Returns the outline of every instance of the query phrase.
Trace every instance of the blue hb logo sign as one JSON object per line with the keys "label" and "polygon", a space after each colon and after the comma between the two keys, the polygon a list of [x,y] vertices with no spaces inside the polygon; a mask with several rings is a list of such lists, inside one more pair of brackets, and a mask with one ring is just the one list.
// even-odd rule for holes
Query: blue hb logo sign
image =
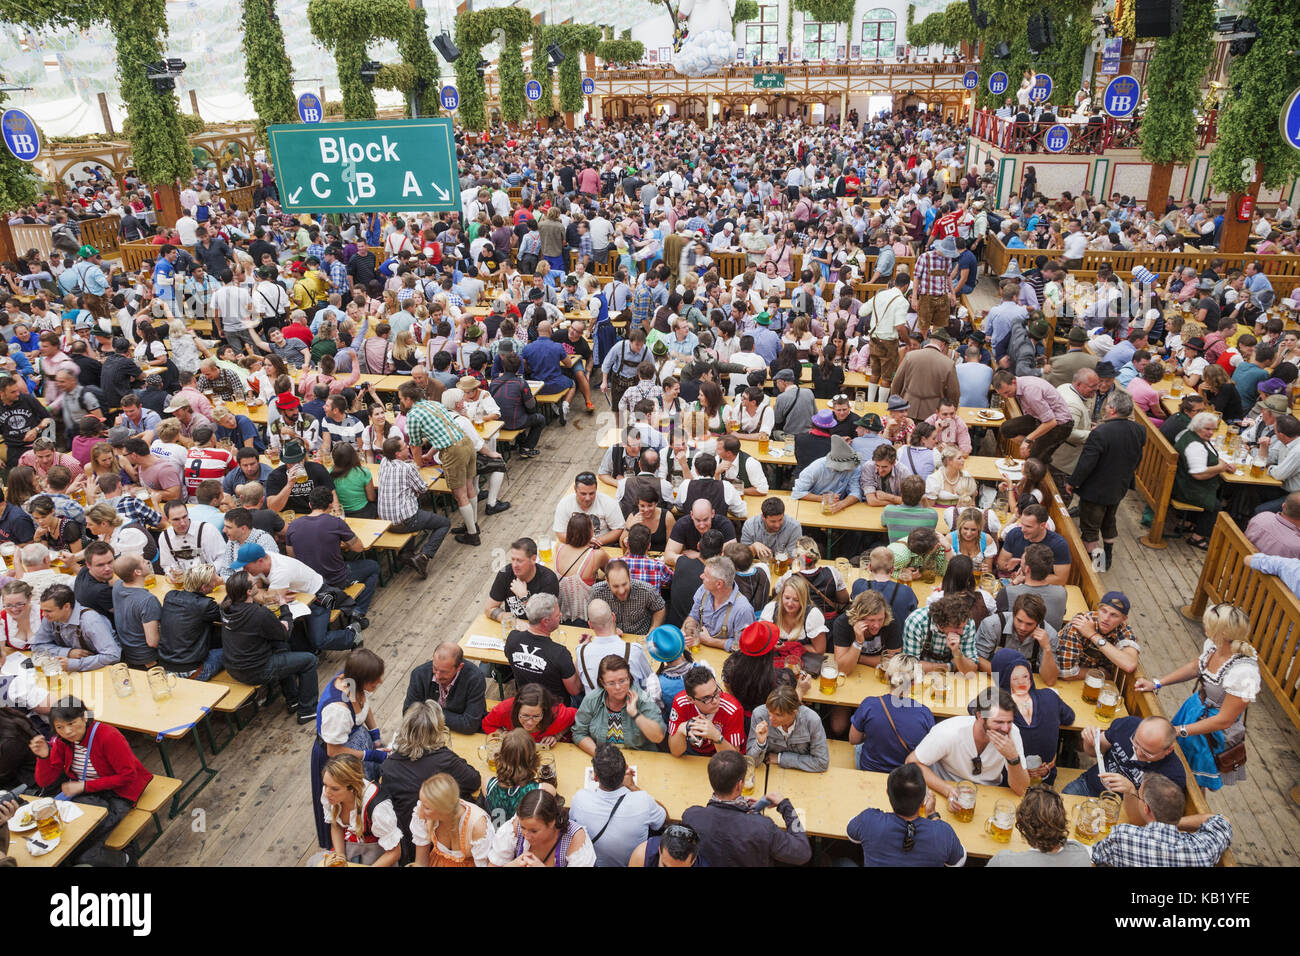
{"label": "blue hb logo sign", "polygon": [[535,80],[527,82],[526,89],[526,97],[531,101],[536,101],[540,100],[542,93],[540,83]]}
{"label": "blue hb logo sign", "polygon": [[1115,118],[1124,118],[1134,113],[1140,98],[1140,84],[1130,75],[1115,76],[1108,84],[1103,95],[1103,107],[1106,113]]}
{"label": "blue hb logo sign", "polygon": [[1069,144],[1070,134],[1067,126],[1057,124],[1048,129],[1044,139],[1044,146],[1049,151],[1055,153],[1064,151]]}
{"label": "blue hb logo sign", "polygon": [[1033,85],[1029,88],[1029,97],[1030,101],[1036,104],[1046,102],[1051,95],[1053,83],[1052,79],[1048,74],[1040,73],[1035,76]]}
{"label": "blue hb logo sign", "polygon": [[299,116],[303,123],[309,124],[320,123],[323,117],[323,112],[319,98],[314,93],[305,93],[300,96],[297,103]]}
{"label": "blue hb logo sign", "polygon": [[445,85],[440,92],[440,99],[442,107],[448,111],[454,111],[458,109],[459,99],[458,91],[454,85]]}
{"label": "blue hb logo sign", "polygon": [[34,122],[24,111],[17,109],[5,110],[0,119],[0,126],[5,144],[12,154],[21,161],[29,162],[37,158],[41,150],[41,142]]}
{"label": "blue hb logo sign", "polygon": [[582,82],[582,91],[584,95],[591,95],[595,93],[595,84],[593,79],[589,78],[584,78]]}
{"label": "blue hb logo sign", "polygon": [[974,90],[978,84],[978,72],[974,70],[969,70],[963,76],[963,87],[967,90]]}
{"label": "blue hb logo sign", "polygon": [[1007,90],[1009,83],[1009,79],[1007,73],[1003,71],[997,71],[990,75],[988,83],[990,92],[995,95],[1001,95]]}

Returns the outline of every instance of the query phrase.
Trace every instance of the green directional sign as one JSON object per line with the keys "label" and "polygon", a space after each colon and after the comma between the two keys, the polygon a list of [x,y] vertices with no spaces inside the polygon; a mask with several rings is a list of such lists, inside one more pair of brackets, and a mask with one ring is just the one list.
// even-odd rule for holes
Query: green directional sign
{"label": "green directional sign", "polygon": [[291,213],[382,211],[460,211],[461,205],[456,150],[450,118],[422,118],[402,120],[268,126],[267,134],[283,211]]}
{"label": "green directional sign", "polygon": [[785,73],[755,73],[753,76],[753,84],[755,89],[780,88],[785,88]]}

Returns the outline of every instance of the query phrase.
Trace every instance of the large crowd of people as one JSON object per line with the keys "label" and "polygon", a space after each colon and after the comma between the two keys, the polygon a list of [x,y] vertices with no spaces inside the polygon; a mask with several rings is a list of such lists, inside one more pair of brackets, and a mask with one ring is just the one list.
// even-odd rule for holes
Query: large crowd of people
{"label": "large crowd of people", "polygon": [[[132,863],[102,845],[149,775],[114,730],[87,717],[80,701],[51,697],[29,662],[72,670],[160,667],[178,677],[278,685],[296,722],[316,725],[310,764],[320,859],[390,865],[761,865],[808,862],[813,850],[789,801],[772,792],[757,807],[742,791],[756,763],[826,773],[831,739],[851,742],[858,769],[888,774],[889,807],[866,808],[846,826],[866,863],[960,865],[968,853],[933,801],[959,807],[966,782],[1004,786],[1021,797],[1015,823],[1033,850],[999,855],[993,865],[1213,864],[1231,839],[1226,820],[1183,817],[1180,747],[1202,787],[1241,780],[1246,709],[1261,685],[1244,613],[1226,605],[1209,611],[1201,657],[1137,690],[1199,679],[1175,719],[1127,717],[1079,741],[1055,681],[1131,679],[1142,651],[1126,594],[1114,586],[1086,613],[1065,613],[1071,552],[1045,507],[1053,487],[1068,501],[1096,570],[1111,569],[1117,514],[1147,437],[1133,410],[1148,412],[1180,455],[1174,497],[1191,505],[1188,544],[1202,548],[1220,507],[1248,519],[1259,570],[1294,580],[1300,563],[1300,425],[1287,404],[1300,347],[1260,266],[1191,272],[1133,295],[1107,275],[1085,305],[1073,279],[1085,249],[1168,248],[1208,220],[1204,208],[1144,210],[1118,197],[1043,197],[1031,176],[1001,210],[993,170],[969,166],[964,129],[911,111],[838,128],[775,119],[701,127],[669,120],[468,139],[461,144],[461,213],[296,218],[280,212],[273,172],[264,162],[231,165],[223,185],[255,187],[251,209],[228,203],[212,170],[185,187],[176,224],[156,229],[148,190],[101,175],[14,218],[54,223],[57,255],[4,264],[0,354],[0,433],[8,452],[0,525],[4,600],[0,786],[16,780],[101,802],[110,812],[81,853],[88,863]],[[385,663],[362,643],[381,570],[346,519],[377,518],[411,537],[397,561],[436,589],[451,534],[457,560],[479,561],[483,523],[504,512],[505,444],[479,433],[499,420],[520,460],[541,455],[547,403],[559,423],[607,408],[618,423],[539,536],[517,535],[482,601],[487,616],[503,622],[506,700],[488,702],[485,674],[446,633],[412,675],[395,740],[385,747],[370,699]],[[706,761],[710,793],[674,823],[628,769],[631,749]],[[1079,748],[1095,765],[1064,792],[1119,796],[1131,820],[1089,850],[1070,840],[1055,775]],[[844,672],[880,667],[890,691],[852,708],[809,704],[808,681],[783,663],[811,654]],[[846,530],[833,563],[786,506],[811,496],[831,515],[861,502],[882,509],[882,531]],[[929,671],[993,674],[968,716],[938,719],[909,694]],[[124,241],[153,242],[157,253],[131,273],[77,237],[79,217],[118,212]],[[1281,486],[1224,489],[1220,421],[1235,422]],[[996,307],[970,307],[990,239],[1044,251],[1033,269],[994,276]],[[593,784],[566,803],[546,777],[547,749],[569,741],[591,756]],[[451,734],[493,733],[495,772],[486,779],[453,750]],[[1019,466],[999,481],[975,480],[965,459],[1008,443]],[[1148,395],[1169,371],[1191,389],[1174,416]],[[1014,402],[1019,416],[969,428],[957,411]],[[458,528],[435,508],[425,465],[438,465]],[[575,652],[551,636],[566,623],[590,632]],[[361,381],[365,374],[407,376],[395,393]],[[328,653],[348,652],[336,678],[317,679]],[[773,466],[755,452],[786,441],[789,462]],[[731,278],[719,273],[721,255],[744,257]],[[1277,227],[1295,232],[1291,210],[1278,209]],[[1070,346],[1056,355],[1046,320]],[[844,377],[869,374],[857,397]],[[729,655],[715,672],[703,650]]]}

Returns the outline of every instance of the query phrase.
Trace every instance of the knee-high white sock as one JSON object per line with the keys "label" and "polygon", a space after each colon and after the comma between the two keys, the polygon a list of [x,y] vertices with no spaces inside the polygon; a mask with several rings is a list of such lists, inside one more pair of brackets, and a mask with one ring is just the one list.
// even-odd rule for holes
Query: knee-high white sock
{"label": "knee-high white sock", "polygon": [[478,533],[476,517],[476,505],[472,501],[471,503],[459,506],[459,511],[465,523],[467,533],[472,535]]}
{"label": "knee-high white sock", "polygon": [[882,386],[879,388],[877,401],[886,403],[891,394],[891,390],[886,387]]}
{"label": "knee-high white sock", "polygon": [[879,387],[877,384],[873,383],[869,383],[867,387],[867,401],[873,403],[879,400],[877,398]]}
{"label": "knee-high white sock", "polygon": [[488,490],[487,503],[492,506],[497,503],[500,489],[504,481],[505,472],[492,472],[488,478]]}

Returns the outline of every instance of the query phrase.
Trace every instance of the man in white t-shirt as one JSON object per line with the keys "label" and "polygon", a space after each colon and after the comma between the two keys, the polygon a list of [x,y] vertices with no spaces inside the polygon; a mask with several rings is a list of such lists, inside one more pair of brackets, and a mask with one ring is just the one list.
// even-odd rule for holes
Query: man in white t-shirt
{"label": "man in white t-shirt", "polygon": [[656,702],[660,699],[661,693],[655,665],[649,657],[643,643],[623,640],[616,626],[615,616],[609,604],[604,600],[597,598],[589,602],[587,622],[592,636],[582,641],[573,653],[575,666],[586,693],[594,693],[598,688],[597,683],[599,666],[604,657],[611,655],[622,657],[627,660],[632,678],[637,688]]}
{"label": "man in white t-shirt", "polygon": [[212,309],[214,316],[219,318],[221,323],[221,331],[226,340],[238,353],[243,354],[246,348],[254,346],[254,341],[249,331],[249,317],[252,311],[252,301],[248,290],[234,281],[233,273],[229,270],[224,270],[221,275],[222,286],[212,296]]}
{"label": "man in white t-shirt", "polygon": [[602,546],[616,543],[625,524],[625,519],[615,500],[597,491],[597,479],[594,473],[586,470],[575,478],[574,493],[564,497],[557,505],[554,518],[553,530],[559,541],[564,542],[568,523],[574,513],[583,513],[589,517],[593,525],[593,545]]}
{"label": "man in white t-shirt", "polygon": [[[739,350],[733,353],[729,359],[730,363],[743,366],[749,371],[767,369],[767,364],[763,358],[754,351],[754,338],[749,333],[739,336]],[[734,396],[748,387],[747,374],[738,374],[733,372],[730,377],[729,395]]]}
{"label": "man in white t-shirt", "polygon": [[900,271],[895,277],[890,287],[878,293],[868,302],[865,314],[861,316],[857,329],[859,335],[865,334],[871,339],[870,360],[871,382],[867,388],[869,402],[887,401],[893,377],[899,364],[899,338],[909,336],[907,318],[909,305],[907,291],[910,279]]}
{"label": "man in white t-shirt", "polygon": [[1014,726],[1015,705],[1009,693],[996,687],[989,687],[979,693],[975,701],[975,715],[967,717],[954,717],[938,722],[908,757],[907,762],[920,764],[929,789],[947,797],[955,810],[956,782],[965,781],[992,786],[998,785],[1005,768],[1010,788],[1018,795],[1023,795],[1029,786],[1029,777],[1024,765],[1024,748],[1019,729]]}
{"label": "man in white t-shirt", "polygon": [[1079,221],[1072,219],[1067,226],[1067,232],[1063,240],[1063,247],[1064,253],[1063,264],[1066,269],[1077,269],[1081,267],[1084,254],[1088,246],[1088,237],[1083,231]]}
{"label": "man in white t-shirt", "polygon": [[598,866],[626,866],[632,853],[652,832],[661,828],[666,821],[666,809],[649,794],[638,788],[628,767],[623,752],[613,744],[602,743],[597,746],[592,765],[597,787],[593,789],[580,789],[574,796],[570,813],[573,821],[584,827],[594,848]]}
{"label": "man in white t-shirt", "polygon": [[294,558],[280,554],[269,554],[259,545],[250,541],[241,546],[229,568],[231,572],[246,570],[252,577],[262,576],[266,578],[265,591],[275,595],[282,604],[293,594],[303,601],[311,599],[306,625],[308,640],[315,651],[330,650],[351,650],[363,646],[356,623],[340,630],[329,630],[330,617],[333,609],[312,598],[320,593],[325,585],[322,576],[306,564]]}

